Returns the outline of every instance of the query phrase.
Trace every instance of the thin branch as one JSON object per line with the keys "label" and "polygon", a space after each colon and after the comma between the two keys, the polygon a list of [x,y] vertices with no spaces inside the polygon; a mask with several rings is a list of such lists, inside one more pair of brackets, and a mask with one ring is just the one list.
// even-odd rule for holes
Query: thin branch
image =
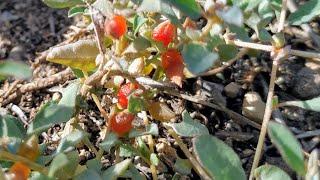
{"label": "thin branch", "polygon": [[21,162],[28,166],[29,168],[33,170],[38,171],[43,174],[46,175],[48,175],[48,170],[47,168],[40,165],[26,158],[19,155],[13,154],[6,151],[0,150],[0,159],[5,160],[7,160],[15,162]]}
{"label": "thin branch", "polygon": [[[284,47],[283,49],[282,47],[282,52],[275,53],[273,60],[272,68],[271,73],[271,77],[270,81],[269,88],[265,110],[261,129],[255,154],[252,166],[250,173],[249,180],[252,180],[254,177],[254,172],[255,170],[258,166],[261,156],[265,138],[267,130],[267,127],[272,114],[272,102],[274,94],[274,89],[275,85],[276,75],[278,69],[278,65],[281,58],[286,57],[280,53],[285,53]],[[287,6],[287,0],[283,0],[282,2],[282,6],[279,23],[278,26],[278,33],[282,31],[284,26],[286,14]]]}
{"label": "thin branch", "polygon": [[183,143],[181,139],[172,129],[168,129],[168,133],[175,139],[175,143],[176,142],[187,157],[193,166],[195,171],[197,172],[197,174],[205,180],[210,180],[212,179],[207,173],[196,159],[189,151],[185,144]]}
{"label": "thin branch", "polygon": [[[270,52],[274,50],[273,46],[269,45],[265,45],[256,43],[246,42],[239,40],[228,40],[229,43],[241,47],[253,49],[265,51]],[[301,57],[313,59],[317,61],[320,61],[320,53],[311,52],[305,51],[296,50],[290,49],[288,53],[290,55],[299,56]]]}

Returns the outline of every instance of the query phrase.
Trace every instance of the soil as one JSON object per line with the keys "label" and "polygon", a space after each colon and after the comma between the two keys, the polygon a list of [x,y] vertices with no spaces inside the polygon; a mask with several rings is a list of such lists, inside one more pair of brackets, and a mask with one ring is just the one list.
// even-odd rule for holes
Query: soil
{"label": "soil", "polygon": [[[34,68],[34,79],[49,77],[64,70],[66,67],[42,61],[34,61],[42,54],[38,54],[66,40],[75,31],[71,28],[82,20],[67,18],[67,10],[58,10],[46,7],[40,0],[6,0],[0,2],[0,60],[7,60],[24,61]],[[261,97],[262,101],[266,101],[271,66],[268,54],[262,54],[260,58],[250,58],[245,56],[232,66],[226,69],[218,76],[212,76],[195,79],[189,79],[184,82],[183,89],[192,94],[196,94],[209,101],[217,100],[228,108],[238,113],[242,113],[242,104],[244,96],[247,92],[256,91]],[[164,94],[160,94],[157,98],[168,103],[179,117],[183,109],[187,109],[193,116],[207,126],[210,133],[216,136],[231,146],[240,157],[247,174],[249,174],[259,134],[259,130],[250,126],[241,126],[229,118],[226,114],[214,109]],[[305,66],[305,60],[293,57],[281,64],[275,93],[281,101],[311,98],[320,95],[319,88],[313,88],[320,86],[320,75],[317,68],[313,69]],[[28,124],[32,121],[36,113],[43,104],[60,94],[51,87],[29,92],[17,98],[9,104],[0,108],[16,116],[11,110],[13,104],[17,105],[26,115]],[[171,179],[174,173],[172,156],[176,154],[182,158],[186,157],[168,134],[165,129],[160,126],[160,136],[155,139],[156,149],[162,162],[159,168],[159,179]],[[297,135],[320,128],[318,118],[320,114],[313,112],[291,107],[289,108],[281,108],[280,112],[284,121],[293,131]],[[92,100],[88,99],[87,104],[82,105],[87,107],[87,111],[80,113],[80,125],[91,134],[90,140],[97,146],[101,140],[101,133],[104,129],[104,121]],[[283,161],[278,152],[269,140],[267,140],[261,164],[266,163],[275,164],[293,176],[294,174]],[[55,126],[41,135],[40,140],[48,144],[47,153],[52,152],[57,146],[58,141],[66,124],[61,124]],[[315,148],[319,147],[319,135],[299,139],[305,152],[310,152]],[[77,147],[81,157],[80,164],[84,164],[88,160],[94,158],[94,154],[85,147]],[[0,93],[6,92],[15,81],[12,77],[0,85]],[[102,106],[107,107],[112,101],[110,92],[102,92],[103,99]],[[142,163],[140,158],[136,158],[134,163],[139,164],[139,170],[147,174],[151,178],[148,167]],[[110,166],[115,157],[105,154],[103,163],[105,167]],[[294,47],[308,48],[300,42],[295,43],[296,36],[289,36]],[[188,179],[199,179],[195,172],[184,178]],[[62,87],[66,82],[59,82],[54,88]],[[191,144],[190,139],[183,139],[187,145]],[[29,82],[19,82],[20,85]],[[226,85],[229,89],[226,93]]]}

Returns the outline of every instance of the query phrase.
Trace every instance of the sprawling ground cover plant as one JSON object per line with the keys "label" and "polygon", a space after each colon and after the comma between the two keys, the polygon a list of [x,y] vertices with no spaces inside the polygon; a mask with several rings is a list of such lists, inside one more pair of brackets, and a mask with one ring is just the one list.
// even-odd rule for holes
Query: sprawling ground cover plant
{"label": "sprawling ground cover plant", "polygon": [[[51,48],[46,60],[71,67],[78,78],[63,89],[62,99],[50,101],[41,108],[27,130],[10,115],[0,116],[0,136],[2,140],[0,152],[1,166],[0,179],[115,179],[119,177],[137,179],[147,179],[134,166],[132,160],[135,156],[139,156],[149,165],[153,179],[157,179],[157,168],[160,160],[154,152],[153,138],[159,135],[158,125],[164,126],[188,158],[176,160],[176,169],[173,179],[179,179],[180,174],[189,174],[192,167],[202,179],[279,179],[291,179],[288,175],[278,167],[269,164],[258,166],[266,132],[287,164],[296,172],[297,176],[309,179],[319,178],[316,151],[310,155],[308,167],[299,142],[285,125],[274,121],[269,122],[272,109],[284,106],[296,106],[315,111],[320,111],[318,98],[305,101],[294,101],[278,103],[273,96],[274,83],[278,64],[288,56],[293,55],[309,58],[319,58],[319,54],[290,49],[286,44],[282,31],[284,22],[294,25],[300,25],[319,15],[320,7],[318,0],[310,0],[289,15],[286,22],[286,1],[270,0],[244,0],[238,1],[208,0],[204,1],[186,0],[116,0],[112,2],[107,0],[42,0],[51,8],[69,8],[68,17],[79,15],[89,19],[87,29],[96,39],[89,39]],[[229,62],[233,62],[242,55],[243,50],[248,48],[271,52],[273,63],[268,100],[262,126],[252,123],[255,128],[262,128],[251,173],[245,174],[239,157],[226,143],[209,134],[207,127],[192,118],[186,110],[181,117],[182,121],[178,123],[169,122],[176,116],[166,104],[154,99],[155,95],[161,91],[189,99],[186,95],[177,93],[177,89],[181,88],[185,79],[209,74],[216,68],[223,67]],[[88,133],[77,124],[80,110],[85,110],[81,102],[92,98],[106,122],[106,132],[102,142],[97,147],[90,142]],[[72,131],[63,138],[54,152],[46,155],[43,151],[45,144],[38,145],[38,135],[54,125],[71,121]],[[30,70],[23,65],[10,62],[0,62],[0,74],[2,79],[8,76],[27,79],[31,76]],[[117,101],[108,109],[104,109],[100,103],[99,92],[107,89],[113,89]],[[84,165],[79,165],[79,155],[76,147],[81,143],[85,144],[96,156]],[[101,157],[105,154],[115,152],[116,152],[116,163],[106,169],[102,167]],[[223,105],[207,103],[211,107],[227,112],[230,117],[235,117],[235,113],[227,110]],[[192,138],[192,151],[191,153],[180,137]],[[267,29],[268,25],[279,21],[277,30]],[[144,129],[136,127],[139,119]],[[140,137],[148,137],[146,142]],[[255,37],[249,37],[253,32]]]}

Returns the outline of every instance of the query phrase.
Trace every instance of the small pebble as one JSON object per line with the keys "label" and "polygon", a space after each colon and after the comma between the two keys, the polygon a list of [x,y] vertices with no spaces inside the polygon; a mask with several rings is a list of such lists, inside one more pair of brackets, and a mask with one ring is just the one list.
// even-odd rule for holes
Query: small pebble
{"label": "small pebble", "polygon": [[237,96],[239,93],[241,89],[241,86],[234,82],[229,83],[227,86],[224,87],[224,91],[226,95],[227,96],[231,98],[233,98],[237,97]]}

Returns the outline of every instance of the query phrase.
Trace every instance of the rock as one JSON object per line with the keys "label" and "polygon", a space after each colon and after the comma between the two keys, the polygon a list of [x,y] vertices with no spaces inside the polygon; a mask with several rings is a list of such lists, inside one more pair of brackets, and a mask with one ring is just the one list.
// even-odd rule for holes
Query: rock
{"label": "rock", "polygon": [[237,96],[239,93],[241,89],[241,86],[238,84],[234,82],[229,83],[227,86],[224,87],[224,91],[227,97],[233,98],[237,97]]}
{"label": "rock", "polygon": [[249,92],[245,94],[244,97],[242,108],[242,114],[250,119],[251,119],[259,123],[262,122],[264,114],[265,106],[266,106],[264,102],[262,100],[259,94],[255,92]]}
{"label": "rock", "polygon": [[196,82],[194,86],[194,90],[196,91],[196,95],[203,99],[204,100],[211,101],[215,101],[213,102],[218,103],[223,106],[226,106],[226,100],[225,96],[222,95],[223,87],[224,89],[223,85],[216,83],[211,82],[203,80],[199,78]]}
{"label": "rock", "polygon": [[320,75],[318,72],[307,67],[304,67],[298,72],[294,79],[295,82],[292,90],[293,94],[299,98],[304,99],[310,99],[316,97],[320,95]]}
{"label": "rock", "polygon": [[27,60],[24,58],[26,58],[25,56],[26,52],[24,47],[22,46],[16,46],[12,48],[9,54],[8,59],[12,60],[16,60],[20,61]]}

